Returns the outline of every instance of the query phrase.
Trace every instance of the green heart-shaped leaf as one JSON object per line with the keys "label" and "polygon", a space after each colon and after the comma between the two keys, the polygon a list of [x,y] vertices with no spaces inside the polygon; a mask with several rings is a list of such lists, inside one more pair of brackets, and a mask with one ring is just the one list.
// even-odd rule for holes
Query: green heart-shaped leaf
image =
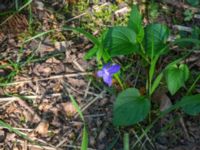
{"label": "green heart-shaped leaf", "polygon": [[168,89],[173,96],[181,87],[182,87],[189,77],[189,70],[187,65],[183,64],[182,64],[178,67],[177,65],[173,65],[168,67],[165,72],[165,76],[168,88]]}
{"label": "green heart-shaped leaf", "polygon": [[190,115],[196,115],[200,113],[200,94],[195,94],[197,95],[187,96],[183,97],[180,102],[182,108],[184,112]]}
{"label": "green heart-shaped leaf", "polygon": [[132,53],[137,51],[136,40],[136,35],[134,31],[127,27],[112,27],[114,28],[110,28],[105,39],[104,40],[104,48],[106,48],[112,57],[115,56],[120,55],[124,55]]}
{"label": "green heart-shaped leaf", "polygon": [[126,126],[135,124],[145,119],[150,110],[150,100],[142,96],[140,96],[140,94],[138,90],[134,88],[129,88],[119,94],[114,104],[114,113],[113,124],[117,126]]}
{"label": "green heart-shaped leaf", "polygon": [[128,25],[129,28],[135,31],[135,32],[137,36],[137,40],[140,42],[142,42],[144,35],[144,30],[142,24],[142,17],[136,5],[134,5],[131,11],[129,20]]}
{"label": "green heart-shaped leaf", "polygon": [[199,5],[200,1],[198,0],[187,0],[187,1],[190,5],[195,6]]}
{"label": "green heart-shaped leaf", "polygon": [[163,54],[167,51],[166,46],[166,42],[169,35],[169,31],[167,27],[161,24],[149,24],[145,29],[145,37],[143,43],[146,50],[147,55],[152,58],[157,55],[159,55]]}

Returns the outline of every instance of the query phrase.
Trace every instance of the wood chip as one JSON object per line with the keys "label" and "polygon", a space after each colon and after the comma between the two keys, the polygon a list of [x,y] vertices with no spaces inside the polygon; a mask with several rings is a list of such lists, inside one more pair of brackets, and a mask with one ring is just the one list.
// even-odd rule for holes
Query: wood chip
{"label": "wood chip", "polygon": [[43,136],[46,136],[48,132],[49,124],[47,121],[43,120],[38,124],[38,125],[35,130],[36,132]]}
{"label": "wood chip", "polygon": [[74,106],[71,102],[65,102],[67,103],[62,103],[61,105],[67,116],[70,117],[74,116],[77,112],[75,107]]}

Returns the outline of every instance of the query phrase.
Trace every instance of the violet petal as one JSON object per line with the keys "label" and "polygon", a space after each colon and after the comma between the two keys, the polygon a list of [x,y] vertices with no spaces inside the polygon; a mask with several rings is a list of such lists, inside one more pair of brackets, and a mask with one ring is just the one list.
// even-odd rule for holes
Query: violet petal
{"label": "violet petal", "polygon": [[108,69],[111,65],[111,63],[108,63],[104,65],[102,69],[103,70]]}
{"label": "violet petal", "polygon": [[101,70],[100,69],[97,73],[98,78],[99,77],[103,77],[104,72]]}
{"label": "violet petal", "polygon": [[116,73],[120,70],[120,66],[116,64],[112,66],[108,69],[109,74],[112,75]]}
{"label": "violet petal", "polygon": [[104,82],[110,86],[112,85],[112,76],[108,75],[103,75],[103,78]]}

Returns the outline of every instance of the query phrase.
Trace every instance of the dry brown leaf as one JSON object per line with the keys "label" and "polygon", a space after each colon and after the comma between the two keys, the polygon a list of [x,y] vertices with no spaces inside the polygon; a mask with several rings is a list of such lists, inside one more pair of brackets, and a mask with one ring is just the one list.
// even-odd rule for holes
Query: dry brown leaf
{"label": "dry brown leaf", "polygon": [[53,112],[54,115],[57,116],[59,111],[57,107],[52,107],[49,109],[52,113]]}
{"label": "dry brown leaf", "polygon": [[40,104],[38,108],[40,111],[47,112],[52,106],[50,103],[44,102]]}
{"label": "dry brown leaf", "polygon": [[72,84],[71,85],[79,87],[84,86],[86,85],[85,81],[81,79],[69,78],[68,79],[68,83]]}
{"label": "dry brown leaf", "polygon": [[40,150],[42,149],[34,146],[29,146],[29,150]]}
{"label": "dry brown leaf", "polygon": [[[6,113],[10,114],[15,112],[18,111],[19,113],[19,109],[16,108],[14,104],[11,104],[11,106],[10,104],[6,110]],[[20,112],[21,112],[21,111],[20,110]]]}
{"label": "dry brown leaf", "polygon": [[35,131],[41,135],[45,136],[46,134],[47,136],[49,125],[49,123],[47,121],[43,120],[38,124],[38,125],[35,130]]}
{"label": "dry brown leaf", "polygon": [[19,105],[27,110],[29,111],[27,112],[30,112],[33,116],[32,121],[37,122],[39,122],[41,120],[40,116],[36,113],[34,109],[31,107],[24,101],[20,99],[17,100],[17,101]]}
{"label": "dry brown leaf", "polygon": [[67,43],[65,42],[67,41],[62,41],[60,42],[55,42],[55,44],[54,45],[57,50],[61,51],[65,51],[68,47]]}
{"label": "dry brown leaf", "polygon": [[70,117],[74,116],[76,113],[77,112],[75,107],[74,106],[71,102],[65,102],[67,103],[62,103],[61,105],[67,116]]}
{"label": "dry brown leaf", "polygon": [[7,133],[5,142],[14,141],[16,138],[16,134],[15,133],[11,133],[7,132],[6,135]]}
{"label": "dry brown leaf", "polygon": [[22,150],[16,146],[15,146],[11,149],[16,150]]}
{"label": "dry brown leaf", "polygon": [[171,107],[172,103],[169,97],[165,94],[162,95],[160,101],[161,99],[160,104],[160,110],[163,111],[164,111]]}
{"label": "dry brown leaf", "polygon": [[172,103],[169,97],[167,96],[166,91],[164,88],[160,88],[156,90],[153,96],[153,101],[154,101],[158,103],[160,107],[160,111],[164,111],[169,108],[172,104]]}
{"label": "dry brown leaf", "polygon": [[24,117],[26,121],[32,121],[33,117],[31,113],[25,110],[22,111],[24,112],[22,112]]}
{"label": "dry brown leaf", "polygon": [[40,76],[38,75],[49,76],[51,73],[52,69],[48,66],[45,64],[38,64],[33,68],[33,72],[37,75]]}
{"label": "dry brown leaf", "polygon": [[54,57],[52,57],[48,59],[47,58],[46,63],[51,63],[60,64],[62,62]]}

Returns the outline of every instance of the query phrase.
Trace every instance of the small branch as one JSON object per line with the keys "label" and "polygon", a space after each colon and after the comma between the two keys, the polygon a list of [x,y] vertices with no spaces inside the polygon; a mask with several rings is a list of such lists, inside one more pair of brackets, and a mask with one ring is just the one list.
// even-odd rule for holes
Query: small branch
{"label": "small branch", "polygon": [[[103,91],[96,97],[83,107],[81,108],[81,112],[85,111],[85,110],[95,102],[100,98],[102,97],[105,92],[106,91]],[[76,114],[74,118],[76,119],[78,116],[78,114]]]}
{"label": "small branch", "polygon": [[56,79],[67,77],[67,78],[71,77],[84,76],[91,75],[94,73],[90,72],[82,72],[80,73],[76,73],[61,75],[57,75],[46,78],[34,79],[29,78],[29,79],[23,81],[19,81],[10,83],[2,84],[1,85],[7,86],[20,84],[34,82],[42,81]]}

